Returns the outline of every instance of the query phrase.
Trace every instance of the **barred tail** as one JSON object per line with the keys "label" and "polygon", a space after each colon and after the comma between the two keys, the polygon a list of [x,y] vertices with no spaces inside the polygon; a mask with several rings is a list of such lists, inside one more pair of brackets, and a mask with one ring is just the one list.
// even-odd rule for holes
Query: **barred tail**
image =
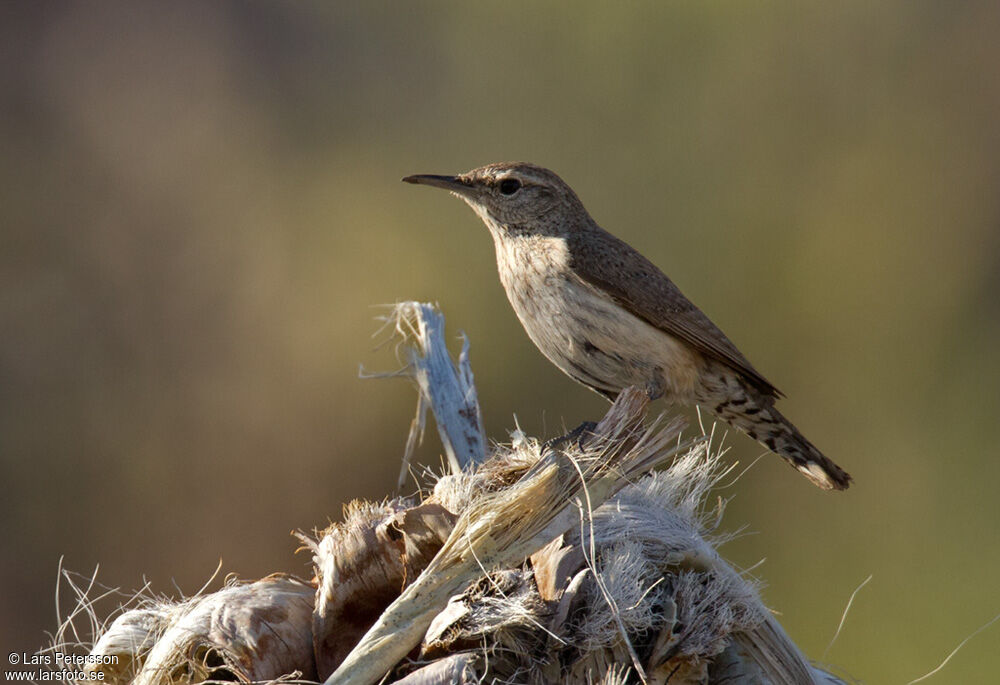
{"label": "barred tail", "polygon": [[846,489],[852,480],[850,475],[823,454],[807,439],[799,431],[794,425],[772,407],[760,413],[769,413],[778,423],[774,424],[760,423],[756,429],[752,429],[746,433],[783,458],[803,475],[820,488],[842,490]]}
{"label": "barred tail", "polygon": [[773,406],[773,399],[762,395],[738,379],[738,390],[732,387],[734,379],[728,378],[726,384],[730,392],[725,400],[709,407],[715,415],[743,432],[784,459],[818,487],[829,490],[845,490],[852,480],[851,476],[823,454],[800,433],[798,429]]}

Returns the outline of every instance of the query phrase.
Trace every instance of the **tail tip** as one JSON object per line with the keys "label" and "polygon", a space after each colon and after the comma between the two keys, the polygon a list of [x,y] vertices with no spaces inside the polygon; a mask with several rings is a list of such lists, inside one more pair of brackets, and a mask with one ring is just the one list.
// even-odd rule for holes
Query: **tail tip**
{"label": "tail tip", "polygon": [[846,490],[852,481],[851,476],[847,473],[834,465],[830,468],[814,461],[808,461],[801,464],[797,464],[796,467],[800,472],[815,485],[825,490]]}

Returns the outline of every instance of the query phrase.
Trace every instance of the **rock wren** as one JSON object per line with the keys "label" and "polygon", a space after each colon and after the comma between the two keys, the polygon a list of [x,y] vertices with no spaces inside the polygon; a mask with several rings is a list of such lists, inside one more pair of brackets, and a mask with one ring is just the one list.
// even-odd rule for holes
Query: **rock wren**
{"label": "rock wren", "polygon": [[690,302],[667,276],[632,247],[604,230],[592,219],[573,190],[556,173],[529,163],[496,163],[455,176],[419,175],[404,177],[405,182],[447,189],[468,203],[489,228],[495,244],[499,275],[514,310],[530,338],[547,358],[573,379],[610,399],[630,384],[646,388],[653,399],[664,396],[667,400],[687,405],[696,403],[782,457],[817,486],[826,489],[847,489],[852,477],[821,453],[773,406],[781,391],[764,378],[710,319]]}

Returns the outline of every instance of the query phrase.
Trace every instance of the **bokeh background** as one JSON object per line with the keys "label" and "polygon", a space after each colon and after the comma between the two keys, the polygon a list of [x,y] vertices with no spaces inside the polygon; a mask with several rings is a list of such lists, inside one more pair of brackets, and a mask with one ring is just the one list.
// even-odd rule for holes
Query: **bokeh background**
{"label": "bokeh background", "polygon": [[[797,643],[820,659],[852,591],[871,573],[826,660],[868,683],[903,683],[932,669],[962,639],[1000,612],[997,418],[1000,396],[1000,3],[858,2],[828,3],[332,3],[326,2],[4,3],[0,12],[0,560],[0,647],[30,653],[56,625],[53,595],[58,563],[124,588],[195,592],[218,564],[243,577],[310,570],[288,531],[325,525],[350,498],[379,498],[392,491],[415,397],[405,382],[360,380],[357,368],[395,369],[391,351],[375,351],[376,305],[409,298],[440,302],[452,333],[467,332],[489,435],[504,440],[516,417],[528,433],[549,436],[604,411],[604,401],[564,377],[535,350],[513,316],[495,274],[492,244],[483,225],[462,203],[442,193],[398,183],[403,174],[460,172],[490,161],[525,159],[552,167],[574,186],[596,219],[657,262],[788,396],[781,409],[857,479],[847,494],[820,493],[774,457],[763,458],[732,488],[726,526],[753,530],[724,550],[767,582],[765,596]],[[1000,663],[1000,625],[969,642],[934,682],[992,683]],[[731,457],[748,465],[762,450],[743,436],[730,436]],[[436,464],[440,447],[431,430],[419,458]]]}

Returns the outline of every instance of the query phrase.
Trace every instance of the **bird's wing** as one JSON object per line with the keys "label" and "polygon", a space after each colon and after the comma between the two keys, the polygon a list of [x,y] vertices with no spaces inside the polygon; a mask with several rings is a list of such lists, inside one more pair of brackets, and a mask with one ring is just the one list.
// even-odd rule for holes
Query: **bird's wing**
{"label": "bird's wing", "polygon": [[674,283],[653,264],[632,247],[602,229],[574,233],[568,238],[573,271],[583,280],[606,294],[635,316],[689,344],[701,353],[719,361],[735,370],[766,396],[781,397],[782,393],[751,365],[736,347],[712,321],[684,296]]}

